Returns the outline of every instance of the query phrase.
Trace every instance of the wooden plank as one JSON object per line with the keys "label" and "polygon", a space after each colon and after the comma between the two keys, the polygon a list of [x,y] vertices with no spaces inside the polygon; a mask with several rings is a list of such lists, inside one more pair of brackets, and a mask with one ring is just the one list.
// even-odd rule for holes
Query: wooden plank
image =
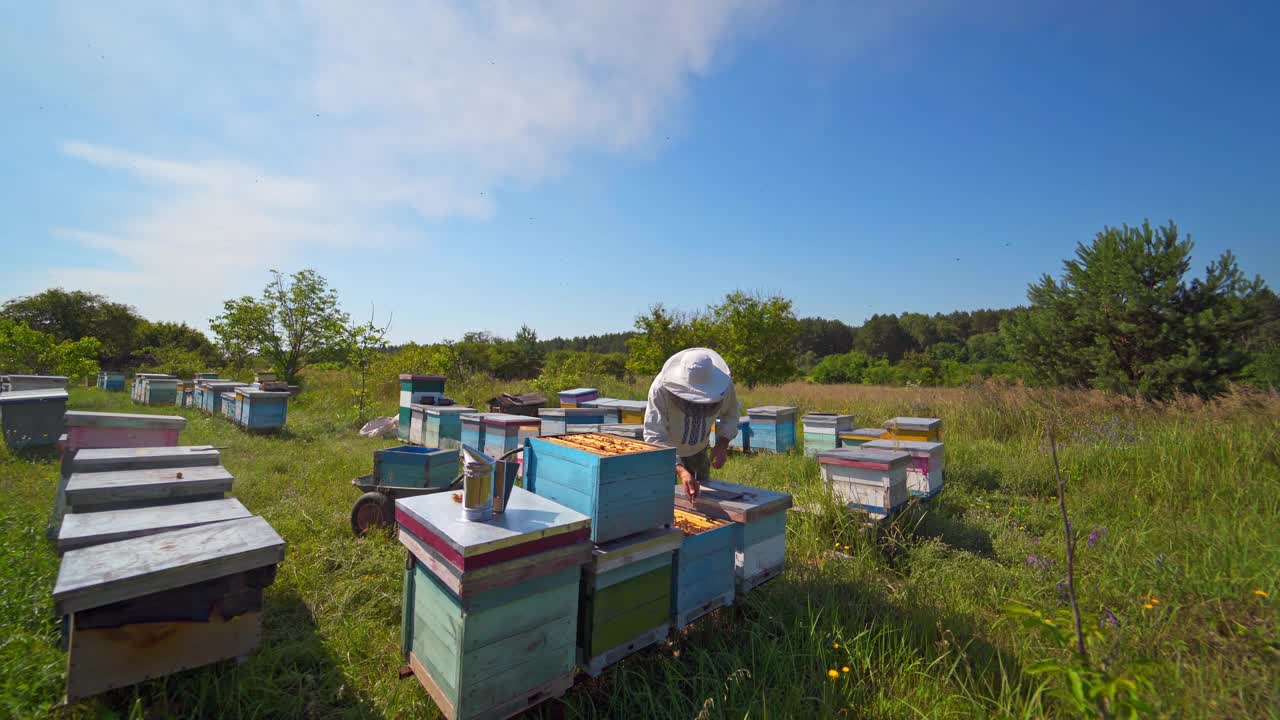
{"label": "wooden plank", "polygon": [[432,698],[443,715],[449,720],[458,720],[452,698],[437,682],[419,658],[416,653],[411,652],[408,661],[409,666],[420,683]]}
{"label": "wooden plank", "polygon": [[463,659],[462,686],[467,688],[501,673],[507,672],[531,661],[539,661],[545,658],[551,659],[565,655],[565,647],[569,648],[567,655],[572,656],[572,647],[575,641],[577,616],[561,614],[542,624],[517,632],[467,653]]}
{"label": "wooden plank", "polygon": [[599,576],[642,559],[678,549],[683,541],[683,533],[675,528],[656,528],[639,534],[596,546],[588,569]]}
{"label": "wooden plank", "polygon": [[68,702],[75,702],[112,689],[124,687],[154,678],[228,659],[248,656],[259,646],[261,634],[261,614],[253,611],[225,621],[216,615],[205,622],[146,623],[108,629],[78,630],[73,616],[68,660],[66,693]]}
{"label": "wooden plank", "polygon": [[253,516],[237,499],[222,499],[173,505],[90,513],[74,513],[65,517],[58,535],[57,548],[59,552],[172,530]]}
{"label": "wooden plank", "polygon": [[188,467],[72,474],[67,483],[64,492],[67,505],[74,510],[117,503],[140,503],[200,495],[217,495],[231,490],[234,480],[233,476],[221,466]]}
{"label": "wooden plank", "polygon": [[70,472],[96,472],[155,468],[204,466],[220,464],[220,452],[208,445],[200,446],[180,446],[137,448],[87,448],[78,451],[70,468]]}
{"label": "wooden plank", "polygon": [[284,558],[285,542],[263,518],[252,517],[208,525],[165,532],[67,552],[63,557],[53,594],[56,612],[65,614],[280,562]]}
{"label": "wooden plank", "polygon": [[67,427],[79,426],[84,427],[117,427],[159,429],[174,429],[181,430],[186,427],[186,417],[176,416],[80,411],[67,411],[64,416]]}
{"label": "wooden plank", "polygon": [[676,506],[688,510],[693,510],[708,517],[732,520],[738,522],[751,522],[762,516],[780,512],[792,506],[793,500],[791,494],[717,480],[710,480],[702,485],[703,491],[696,504],[690,502],[682,486],[674,487]]}

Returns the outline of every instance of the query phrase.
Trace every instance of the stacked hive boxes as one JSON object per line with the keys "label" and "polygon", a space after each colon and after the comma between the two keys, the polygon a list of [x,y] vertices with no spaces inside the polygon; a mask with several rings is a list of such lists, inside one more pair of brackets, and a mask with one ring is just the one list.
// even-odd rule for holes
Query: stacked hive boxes
{"label": "stacked hive boxes", "polygon": [[56,444],[63,432],[64,415],[68,396],[66,389],[42,389],[38,390],[16,390],[0,393],[0,426],[3,430],[5,444],[12,449]]}
{"label": "stacked hive boxes", "polygon": [[883,423],[887,433],[885,439],[937,442],[941,441],[942,420],[938,418],[897,417]]}
{"label": "stacked hive boxes", "polygon": [[193,397],[195,384],[194,380],[189,381],[185,380],[179,380],[175,389],[174,405],[180,408],[189,407]]}
{"label": "stacked hive boxes", "polygon": [[696,619],[720,607],[732,605],[735,597],[734,548],[734,524],[678,509],[674,511],[674,523],[684,536],[683,541],[676,553],[673,575],[672,621],[676,628],[683,628]]}
{"label": "stacked hive boxes", "polygon": [[264,519],[252,516],[238,501],[223,497],[233,480],[219,464],[219,452],[207,447],[124,448],[77,450],[66,489],[69,512],[58,531],[58,550],[64,554],[53,594],[56,611],[61,615],[69,652],[66,695],[72,701],[178,671],[251,654],[260,643],[263,590],[272,583],[286,544]]}
{"label": "stacked hive boxes", "polygon": [[849,415],[825,413],[810,413],[802,417],[805,456],[812,457],[825,450],[832,450],[839,447],[839,433],[851,430],[854,419],[854,415]]}
{"label": "stacked hive boxes", "polygon": [[751,435],[750,442],[752,451],[762,450],[782,453],[790,450],[796,446],[796,420],[797,408],[788,406],[763,406],[748,409]]}
{"label": "stacked hive boxes", "polygon": [[444,390],[446,377],[437,375],[425,375],[401,374],[399,378],[400,386],[400,404],[398,433],[401,442],[409,442],[412,417],[412,411],[411,406],[415,404],[435,404],[444,399]]}
{"label": "stacked hive boxes", "polygon": [[906,475],[907,488],[911,496],[930,499],[943,489],[944,481],[944,443],[925,441],[882,439],[865,443],[862,448],[906,452],[911,458]]}
{"label": "stacked hive boxes", "polygon": [[421,444],[430,448],[448,449],[460,447],[462,426],[461,419],[464,415],[475,413],[475,409],[463,406],[424,406],[423,430],[421,436]]}
{"label": "stacked hive boxes", "polygon": [[860,446],[868,442],[886,437],[888,433],[884,430],[880,428],[857,428],[849,431],[837,433],[839,447],[846,448],[851,448]]}
{"label": "stacked hive boxes", "polygon": [[598,398],[598,391],[594,388],[577,388],[559,392],[558,394],[561,408],[583,407]]}
{"label": "stacked hive boxes", "polygon": [[542,497],[514,487],[503,512],[484,522],[460,521],[461,507],[448,492],[396,500],[396,515],[400,541],[407,549],[401,650],[410,668],[447,718],[506,718],[521,712],[544,699],[558,697],[572,685],[575,669],[575,628],[578,622],[582,566],[591,555],[590,518]]}
{"label": "stacked hive boxes", "polygon": [[575,430],[582,430],[588,428],[593,431],[598,431],[601,424],[605,422],[603,409],[598,408],[542,408],[538,412],[541,423],[541,435],[545,436],[566,434]]}
{"label": "stacked hive boxes", "polygon": [[845,503],[847,509],[863,511],[874,520],[880,520],[898,511],[909,499],[906,476],[910,457],[907,453],[889,450],[871,449],[865,446],[854,448],[845,448],[819,453],[818,458],[823,479],[835,497]]}
{"label": "stacked hive boxes", "polygon": [[[666,637],[679,596],[673,554],[681,542],[680,534],[667,530],[673,522],[675,449],[663,448],[612,435],[586,433],[525,440],[525,486],[533,492],[591,517],[591,541],[596,544],[592,562],[582,577],[583,610],[578,627],[580,662],[594,675],[625,656]],[[732,583],[732,558],[721,574]]]}
{"label": "stacked hive boxes", "polygon": [[131,398],[135,403],[145,403],[144,396],[146,381],[152,378],[169,379],[176,379],[172,375],[153,373],[135,373],[134,380],[131,390]]}
{"label": "stacked hive boxes", "polygon": [[739,596],[782,574],[785,561],[785,536],[787,511],[794,504],[790,494],[715,480],[704,482],[696,502],[691,502],[683,487],[676,486],[676,508],[709,518],[733,522],[736,586]]}
{"label": "stacked hive boxes", "polygon": [[[483,433],[482,444],[476,448],[496,459],[523,447],[525,438],[538,437],[542,422],[536,417],[499,413],[487,413],[482,416]],[[495,472],[500,477],[508,488],[514,484],[519,473],[520,459],[517,455],[505,460],[500,460]]]}

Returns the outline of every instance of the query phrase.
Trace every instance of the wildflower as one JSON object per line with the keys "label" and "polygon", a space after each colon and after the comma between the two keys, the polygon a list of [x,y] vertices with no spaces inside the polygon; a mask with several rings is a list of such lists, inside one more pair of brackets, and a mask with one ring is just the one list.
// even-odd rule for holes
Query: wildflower
{"label": "wildflower", "polygon": [[1153,603],[1148,602],[1144,604],[1144,608],[1148,610],[1153,609],[1154,607]]}
{"label": "wildflower", "polygon": [[1106,534],[1106,529],[1104,528],[1095,527],[1089,535],[1087,539],[1087,543],[1090,548],[1095,548],[1098,543]]}
{"label": "wildflower", "polygon": [[845,551],[849,551],[851,550],[851,546],[847,545],[845,545],[844,548]]}
{"label": "wildflower", "polygon": [[1119,627],[1119,621],[1117,616],[1107,607],[1100,623],[1101,627],[1106,627],[1108,623],[1113,627]]}
{"label": "wildflower", "polygon": [[839,643],[833,643],[833,648],[838,649],[839,649],[840,646]]}
{"label": "wildflower", "polygon": [[1253,594],[1263,598],[1269,598],[1269,592],[1259,589],[1253,590]]}
{"label": "wildflower", "polygon": [[842,666],[841,670],[842,670],[843,673],[848,673],[851,671],[850,670],[849,666]]}
{"label": "wildflower", "polygon": [[1055,624],[1053,620],[1049,618],[1044,618],[1043,621],[1046,625],[1051,625],[1051,626]]}
{"label": "wildflower", "polygon": [[835,679],[839,677],[839,672],[831,668],[827,673],[830,679]]}
{"label": "wildflower", "polygon": [[1027,565],[1030,567],[1036,567],[1039,565],[1039,561],[1035,554],[1029,554],[1027,560]]}

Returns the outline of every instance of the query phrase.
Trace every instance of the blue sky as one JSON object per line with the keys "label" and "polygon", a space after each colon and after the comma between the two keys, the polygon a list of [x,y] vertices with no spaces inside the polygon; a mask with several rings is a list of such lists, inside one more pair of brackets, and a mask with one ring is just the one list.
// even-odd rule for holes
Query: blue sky
{"label": "blue sky", "polygon": [[315,268],[330,280],[353,315],[394,313],[393,340],[433,341],[478,328],[509,335],[526,322],[546,337],[623,330],[651,303],[698,309],[736,288],[783,293],[799,313],[859,322],[874,312],[937,312],[1021,304],[1027,287],[1105,225],[1174,219],[1196,242],[1196,271],[1225,249],[1234,250],[1246,272],[1280,283],[1280,233],[1272,219],[1280,203],[1280,47],[1272,37],[1280,15],[1273,4],[901,0],[895,3],[743,0],[625,3],[566,0],[542,3],[172,3],[28,3],[11,6],[0,29],[0,83],[7,91],[1,127],[0,299],[56,286],[91,290],[134,305],[147,317],[206,326],[226,298],[260,291],[271,269]]}

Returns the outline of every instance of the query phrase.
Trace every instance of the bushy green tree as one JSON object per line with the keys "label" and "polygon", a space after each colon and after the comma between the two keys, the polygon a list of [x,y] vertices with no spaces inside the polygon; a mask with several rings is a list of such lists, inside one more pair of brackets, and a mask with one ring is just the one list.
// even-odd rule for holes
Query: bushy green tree
{"label": "bushy green tree", "polygon": [[794,314],[791,301],[783,297],[736,291],[727,295],[722,303],[712,308],[709,314],[714,349],[722,355],[729,366],[736,382],[751,388],[758,384],[787,382],[796,376],[796,341],[799,331],[799,325]]}
{"label": "bushy green tree", "polygon": [[0,317],[0,367],[10,373],[19,374],[60,375],[73,380],[97,374],[99,368],[98,357],[102,350],[100,342],[92,336],[60,341],[50,334],[33,329],[24,323]]}
{"label": "bushy green tree", "polygon": [[1090,244],[1078,244],[1075,259],[1065,261],[1061,280],[1046,275],[1027,290],[1032,307],[1004,324],[1002,330],[1016,359],[1024,363],[1040,383],[1091,387],[1164,399],[1179,391],[1207,397],[1221,392],[1249,361],[1241,343],[1257,314],[1255,298],[1264,286],[1260,278],[1246,279],[1229,251],[1207,267],[1205,277],[1186,281],[1193,246],[1189,237],[1181,239],[1173,222],[1157,229],[1145,222],[1139,227],[1104,228]]}
{"label": "bushy green tree", "polygon": [[261,298],[245,297],[224,301],[224,312],[211,320],[209,324],[229,357],[243,362],[250,354],[262,357],[289,382],[295,381],[300,370],[318,354],[329,353],[343,346],[345,329],[350,319],[338,306],[337,292],[314,269],[304,269],[287,277],[272,269],[273,280],[264,288]]}
{"label": "bushy green tree", "polygon": [[635,323],[637,334],[627,341],[628,352],[627,370],[638,377],[651,377],[657,374],[670,356],[683,349],[705,344],[705,338],[698,338],[700,329],[706,328],[702,318],[692,317],[678,311],[671,311],[659,303],[652,306],[648,312],[637,317]]}
{"label": "bushy green tree", "polygon": [[809,376],[812,381],[823,384],[859,383],[863,382],[863,373],[870,364],[870,359],[866,354],[859,351],[851,351],[843,354],[826,356],[814,367]]}
{"label": "bushy green tree", "polygon": [[905,353],[918,349],[915,339],[904,329],[896,316],[890,315],[875,314],[858,329],[855,340],[855,348],[874,358],[885,358],[892,362],[897,362]]}
{"label": "bushy green tree", "polygon": [[37,294],[10,300],[0,309],[0,316],[22,323],[59,341],[75,341],[87,337],[97,338],[101,349],[98,358],[99,362],[107,367],[122,368],[131,363],[136,349],[145,345],[138,342],[137,330],[144,321],[133,307],[108,301],[105,297],[93,293],[52,288]]}
{"label": "bushy green tree", "polygon": [[801,356],[811,353],[816,360],[831,355],[837,355],[849,352],[853,348],[854,334],[853,328],[838,320],[812,317],[798,319],[797,351]]}

